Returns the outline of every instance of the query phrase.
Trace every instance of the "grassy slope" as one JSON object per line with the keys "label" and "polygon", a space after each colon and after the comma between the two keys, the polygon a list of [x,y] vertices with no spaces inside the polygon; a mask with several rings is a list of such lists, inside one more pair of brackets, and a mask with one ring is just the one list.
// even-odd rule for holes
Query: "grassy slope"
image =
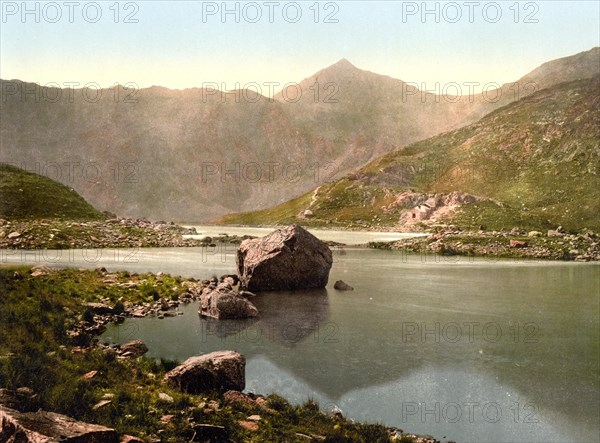
{"label": "grassy slope", "polygon": [[462,191],[492,199],[500,205],[490,201],[468,205],[454,217],[453,224],[472,229],[483,223],[489,229],[509,229],[516,226],[541,229],[562,225],[568,229],[600,229],[600,154],[598,146],[600,131],[598,124],[600,100],[600,76],[592,79],[569,82],[539,92],[491,113],[476,123],[393,151],[363,167],[355,173],[321,187],[314,203],[310,206],[311,193],[268,210],[227,216],[220,223],[262,224],[298,221],[295,217],[302,209],[310,208],[316,216],[306,224],[314,225],[330,224],[344,226],[393,226],[398,220],[398,213],[386,214],[382,207],[394,200],[394,194],[406,189],[435,193]]}
{"label": "grassy slope", "polygon": [[6,164],[0,163],[0,217],[12,219],[50,218],[80,220],[102,219],[107,217],[95,209],[73,190],[46,177],[25,171],[19,168]]}

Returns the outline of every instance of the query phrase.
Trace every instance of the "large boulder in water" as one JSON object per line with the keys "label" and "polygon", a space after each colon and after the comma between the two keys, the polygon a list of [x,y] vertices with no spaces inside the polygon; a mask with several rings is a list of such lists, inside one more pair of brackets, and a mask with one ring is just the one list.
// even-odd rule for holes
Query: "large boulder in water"
{"label": "large boulder in water", "polygon": [[242,286],[251,291],[307,289],[314,288],[324,288],[327,284],[330,270],[333,262],[331,249],[326,244],[298,225],[294,224],[277,230],[265,237],[243,241],[237,251],[237,266]]}
{"label": "large boulder in water", "polygon": [[219,319],[239,319],[256,317],[258,314],[258,309],[227,282],[222,282],[214,289],[210,289],[206,288],[200,298],[199,312],[201,315]]}
{"label": "large boulder in water", "polygon": [[40,410],[36,412],[20,412],[0,406],[0,442],[38,443],[65,442],[108,443],[119,443],[118,434],[115,430],[102,426],[81,422],[60,414]]}
{"label": "large boulder in water", "polygon": [[245,366],[246,362],[244,356],[234,351],[218,351],[207,354],[190,358],[180,365],[170,371],[165,375],[164,380],[170,385],[178,388],[184,392],[195,394],[210,391],[214,391],[225,392],[229,390],[233,390],[242,391],[245,386]]}

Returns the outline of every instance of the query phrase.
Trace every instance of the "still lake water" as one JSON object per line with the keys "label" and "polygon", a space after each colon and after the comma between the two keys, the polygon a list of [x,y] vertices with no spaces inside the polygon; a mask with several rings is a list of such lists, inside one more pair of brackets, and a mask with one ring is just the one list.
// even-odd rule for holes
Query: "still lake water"
{"label": "still lake water", "polygon": [[[129,319],[121,326],[110,326],[102,339],[119,343],[138,337],[149,346],[149,356],[180,359],[221,349],[234,349],[247,356],[246,390],[260,394],[279,393],[295,403],[314,398],[327,408],[337,405],[347,417],[363,421],[380,422],[410,431],[463,442],[580,442],[599,441],[600,266],[596,264],[445,258],[348,247],[334,250],[334,262],[328,287],[322,291],[263,293],[253,299],[261,313],[258,319],[239,321],[219,321],[199,318],[196,303],[180,307],[185,315],[163,319]],[[46,251],[45,264],[94,268],[104,266],[109,270],[160,271],[199,279],[236,271],[233,250],[210,252],[203,248],[166,248],[162,249]],[[32,263],[36,253],[19,251],[2,251],[2,263]],[[356,288],[351,292],[334,291],[332,282],[341,278]]]}

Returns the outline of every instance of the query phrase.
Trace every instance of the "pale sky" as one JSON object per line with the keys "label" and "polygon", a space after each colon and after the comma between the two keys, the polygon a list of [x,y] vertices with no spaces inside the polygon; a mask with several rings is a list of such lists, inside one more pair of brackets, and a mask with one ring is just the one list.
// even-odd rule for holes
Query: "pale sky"
{"label": "pale sky", "polygon": [[232,90],[252,83],[262,86],[264,96],[269,94],[270,83],[298,82],[344,57],[359,68],[424,85],[426,89],[434,89],[436,83],[494,82],[500,84],[516,80],[544,62],[600,46],[599,1],[587,1],[499,1],[415,2],[407,1],[367,2],[359,1],[315,2],[259,1],[253,2],[193,2],[118,2],[89,2],[85,1],[25,2],[25,10],[21,1],[1,1],[0,77],[4,79],[17,79],[43,84],[76,82],[83,85],[91,81],[103,87],[132,82],[141,87],[156,85],[179,89],[200,86],[211,81]]}

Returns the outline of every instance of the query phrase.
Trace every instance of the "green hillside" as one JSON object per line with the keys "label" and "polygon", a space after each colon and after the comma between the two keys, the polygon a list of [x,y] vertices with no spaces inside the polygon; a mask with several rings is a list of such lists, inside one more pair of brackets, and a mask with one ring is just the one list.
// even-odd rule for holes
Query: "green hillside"
{"label": "green hillside", "polygon": [[4,163],[0,163],[0,217],[10,219],[23,219],[50,218],[80,220],[89,220],[106,218],[103,214],[95,209],[73,190],[46,177],[26,171]]}
{"label": "green hillside", "polygon": [[315,191],[268,210],[231,215],[220,219],[218,223],[257,224],[272,224],[298,222],[298,214],[308,209],[313,216],[301,222],[306,225],[329,225],[333,227],[401,227],[403,218],[409,206],[394,206],[401,193],[409,190],[426,196],[445,195],[458,191],[480,197],[480,201],[465,205],[445,217],[443,222],[474,230],[481,225],[494,230],[509,229],[516,226],[526,229],[547,229],[561,225],[567,229],[575,230],[583,228],[600,229],[600,129],[599,125],[600,75],[590,79],[568,82],[546,89],[492,112],[474,124],[395,150],[377,159],[350,175],[322,186]]}

